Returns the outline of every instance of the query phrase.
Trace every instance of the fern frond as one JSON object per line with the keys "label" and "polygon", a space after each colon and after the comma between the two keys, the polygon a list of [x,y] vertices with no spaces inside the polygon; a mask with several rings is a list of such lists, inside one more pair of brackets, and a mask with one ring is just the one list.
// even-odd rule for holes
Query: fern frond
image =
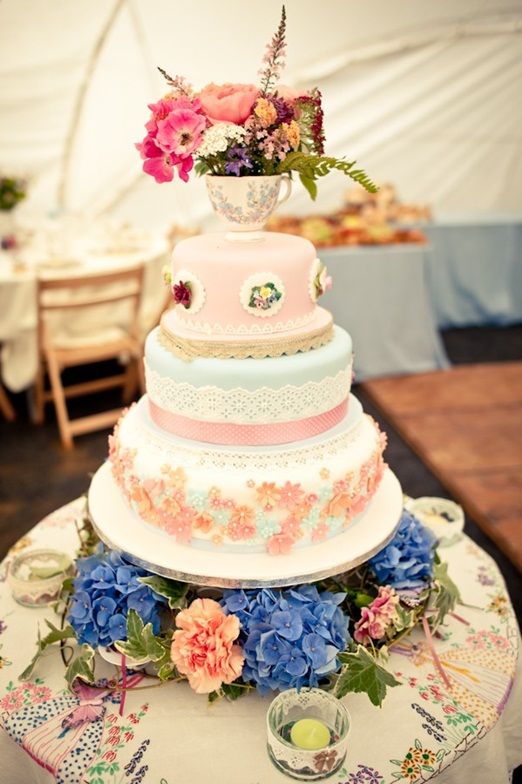
{"label": "fern frond", "polygon": [[293,171],[297,172],[313,199],[314,196],[308,182],[326,176],[331,170],[337,170],[349,177],[370,192],[376,192],[378,188],[363,170],[354,168],[357,161],[350,161],[329,156],[314,156],[299,152],[292,152],[278,166],[277,173]]}

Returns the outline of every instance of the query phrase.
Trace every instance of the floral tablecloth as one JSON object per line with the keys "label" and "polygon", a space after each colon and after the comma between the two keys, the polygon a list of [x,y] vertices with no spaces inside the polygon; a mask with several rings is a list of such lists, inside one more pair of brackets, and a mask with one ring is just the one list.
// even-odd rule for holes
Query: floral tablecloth
{"label": "floral tablecloth", "polygon": [[[84,502],[76,500],[46,518],[14,546],[0,570],[0,784],[28,784],[57,781],[61,784],[195,784],[212,781],[218,784],[280,784],[291,781],[272,767],[265,749],[265,716],[270,700],[252,694],[233,703],[222,701],[210,705],[186,684],[170,682],[158,687],[153,679],[137,677],[122,709],[114,692],[100,692],[81,687],[72,695],[63,680],[64,668],[58,650],[50,649],[38,666],[30,682],[19,683],[18,676],[34,654],[37,627],[46,617],[54,620],[50,609],[27,609],[15,604],[5,578],[9,559],[20,549],[46,546],[73,552],[77,545],[75,522]],[[401,686],[390,690],[382,709],[373,708],[365,695],[350,695],[345,699],[352,717],[349,752],[344,769],[329,780],[334,784],[392,784],[396,782],[478,783],[499,784],[510,781],[510,771],[522,761],[522,677],[517,660],[520,635],[504,584],[494,562],[466,536],[459,543],[443,551],[465,603],[451,617],[436,642],[436,651],[451,688],[440,677],[421,631],[416,632],[393,650],[389,664]],[[101,661],[100,675],[113,676],[115,670]]]}

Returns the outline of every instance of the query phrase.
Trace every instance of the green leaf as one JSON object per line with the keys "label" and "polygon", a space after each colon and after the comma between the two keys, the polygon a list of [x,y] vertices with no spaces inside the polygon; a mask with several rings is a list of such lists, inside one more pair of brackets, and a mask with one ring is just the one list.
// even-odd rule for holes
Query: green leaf
{"label": "green leaf", "polygon": [[93,663],[95,650],[87,644],[82,644],[79,649],[79,653],[72,659],[65,672],[65,677],[71,691],[74,681],[78,678],[89,683],[94,683],[94,667]]}
{"label": "green leaf", "polygon": [[446,615],[453,610],[456,604],[461,601],[460,593],[458,588],[448,575],[448,564],[444,562],[435,563],[433,576],[434,582],[433,589],[430,598],[429,609],[435,611],[434,615],[430,618],[430,624],[432,629],[436,629],[444,620]]}
{"label": "green leaf", "polygon": [[148,661],[157,662],[163,659],[168,653],[170,641],[154,634],[151,622],[144,626],[143,621],[135,610],[130,609],[127,618],[127,641],[115,641],[115,648],[124,655],[134,660],[136,664],[140,663],[144,663]]}
{"label": "green leaf", "polygon": [[401,632],[414,626],[417,621],[415,614],[413,610],[407,610],[399,604],[396,607],[397,619],[392,623],[396,633]]}
{"label": "green leaf", "polygon": [[208,694],[208,701],[210,704],[219,700],[222,696],[222,694],[218,691],[213,691]]}
{"label": "green leaf", "polygon": [[27,668],[19,675],[19,680],[22,681],[28,680],[31,676],[38,661],[47,647],[57,642],[69,639],[76,639],[76,634],[72,626],[68,625],[62,629],[59,629],[46,619],[45,622],[50,631],[45,637],[41,638],[38,630],[37,651]]}
{"label": "green leaf", "polygon": [[168,604],[171,609],[183,609],[186,605],[186,596],[189,586],[188,584],[171,580],[160,576],[138,577],[138,581],[150,587],[155,593],[168,599]]}
{"label": "green leaf", "polygon": [[175,671],[174,665],[171,661],[167,661],[157,670],[157,674],[158,678],[162,681],[166,681],[170,679],[174,675]]}
{"label": "green leaf", "polygon": [[315,201],[317,196],[318,190],[317,186],[313,178],[307,176],[300,172],[299,177],[302,184],[308,192],[311,198],[311,199]]}
{"label": "green leaf", "polygon": [[234,701],[248,693],[253,687],[248,684],[238,683],[233,683],[229,684],[222,684],[221,690],[225,697],[230,701]]}
{"label": "green leaf", "polygon": [[299,174],[302,182],[305,177],[304,185],[309,190],[305,180],[314,180],[327,175],[330,171],[335,170],[342,172],[370,192],[376,192],[378,188],[363,170],[354,168],[356,162],[330,156],[312,155],[297,151],[288,154],[285,159],[278,164],[276,173],[295,171]]}
{"label": "green leaf", "polygon": [[392,687],[400,685],[393,675],[377,663],[376,659],[360,644],[356,652],[339,654],[339,658],[344,665],[335,687],[335,695],[339,698],[344,696],[349,692],[365,692],[373,704],[380,707],[386,695],[387,687]]}

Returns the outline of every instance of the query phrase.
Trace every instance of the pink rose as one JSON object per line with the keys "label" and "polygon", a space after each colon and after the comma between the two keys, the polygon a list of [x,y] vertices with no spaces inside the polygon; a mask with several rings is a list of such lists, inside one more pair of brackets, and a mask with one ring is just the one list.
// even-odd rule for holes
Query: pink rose
{"label": "pink rose", "polygon": [[251,84],[234,84],[228,83],[221,85],[211,83],[204,88],[198,96],[204,112],[211,121],[215,122],[220,121],[230,122],[241,125],[250,115],[259,93],[258,87]]}
{"label": "pink rose", "polygon": [[223,683],[230,683],[240,676],[243,666],[244,658],[240,646],[233,643],[239,635],[240,627],[239,619],[234,615],[225,615],[221,607],[216,601],[206,598],[194,600],[188,608],[180,612],[175,619],[178,629],[174,632],[171,649],[171,658],[180,673],[187,676],[190,686],[198,693],[203,694],[218,690]]}

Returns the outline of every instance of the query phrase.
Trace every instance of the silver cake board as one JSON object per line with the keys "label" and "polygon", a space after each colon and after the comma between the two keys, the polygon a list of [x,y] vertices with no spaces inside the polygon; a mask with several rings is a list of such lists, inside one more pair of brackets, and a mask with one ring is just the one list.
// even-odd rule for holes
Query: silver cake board
{"label": "silver cake board", "polygon": [[279,587],[309,583],[348,571],[367,561],[390,541],[398,527],[403,505],[402,487],[393,473],[387,468],[377,491],[365,512],[344,531],[321,543],[295,548],[290,554],[274,556],[265,553],[237,553],[215,549],[203,549],[179,543],[171,536],[159,529],[145,523],[129,508],[112,475],[110,463],[106,462],[98,470],[92,480],[88,496],[89,512],[93,525],[101,540],[111,549],[117,551],[133,563],[153,573],[173,579],[198,585],[225,588],[250,588]]}

